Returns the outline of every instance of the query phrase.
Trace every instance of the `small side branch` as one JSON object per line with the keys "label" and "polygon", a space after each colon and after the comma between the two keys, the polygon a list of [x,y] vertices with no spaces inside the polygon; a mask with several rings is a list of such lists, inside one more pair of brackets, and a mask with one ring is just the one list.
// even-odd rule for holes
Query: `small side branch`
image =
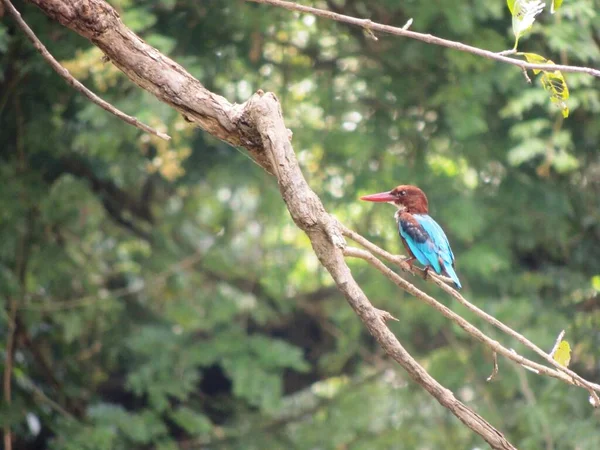
{"label": "small side branch", "polygon": [[370,33],[379,32],[418,40],[428,44],[440,46],[472,54],[478,56],[520,67],[529,70],[539,70],[583,73],[600,78],[600,70],[592,68],[566,65],[544,64],[534,64],[521,60],[508,57],[511,52],[503,52],[497,53],[458,42],[437,37],[430,34],[419,33],[407,29],[376,23],[368,19],[361,19],[329,11],[302,5],[292,2],[280,0],[245,0],[247,1],[281,7],[290,10],[311,14],[328,19],[361,27]]}
{"label": "small side branch", "polygon": [[491,374],[486,380],[486,381],[491,382],[495,378],[498,373],[499,369],[497,358],[497,354],[494,350],[493,355],[493,370]]}
{"label": "small side branch", "polygon": [[137,119],[124,113],[109,103],[99,97],[72,76],[67,69],[60,64],[50,53],[23,19],[18,11],[9,0],[4,0],[5,7],[13,17],[16,22],[43,57],[58,74],[70,85],[100,107],[114,115],[125,122],[153,135],[165,140],[171,140],[170,136],[155,129],[141,122]]}
{"label": "small side branch", "polygon": [[559,334],[551,351],[549,355],[553,358],[557,350],[560,343],[564,337],[565,333],[565,330],[562,330]]}

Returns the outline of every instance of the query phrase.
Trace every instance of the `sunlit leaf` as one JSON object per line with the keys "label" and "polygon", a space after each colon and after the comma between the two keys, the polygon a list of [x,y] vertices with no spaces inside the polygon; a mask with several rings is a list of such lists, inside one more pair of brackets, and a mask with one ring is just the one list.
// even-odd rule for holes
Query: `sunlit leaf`
{"label": "sunlit leaf", "polygon": [[[532,69],[535,74],[542,72],[541,78],[540,79],[543,87],[550,95],[551,102],[558,106],[561,110],[563,117],[568,117],[569,113],[569,109],[566,103],[569,97],[569,90],[562,72],[557,70],[553,71],[542,71],[538,69]],[[545,58],[540,55],[532,53],[518,53],[526,58],[528,62],[535,64],[554,64],[554,62]]]}
{"label": "sunlit leaf", "polygon": [[570,346],[568,342],[563,339],[559,344],[553,356],[553,359],[565,367],[568,367],[571,357],[571,350]]}
{"label": "sunlit leaf", "polygon": [[515,37],[515,44],[514,48],[516,49],[518,44],[519,39],[525,32],[531,28],[535,20],[536,16],[540,14],[546,5],[540,0],[518,0],[512,1],[512,6],[510,0],[507,3],[512,15],[512,26]]}
{"label": "sunlit leaf", "polygon": [[[529,63],[536,64],[549,64],[554,63],[540,55],[533,53],[518,53],[521,55],[525,56],[525,57]],[[532,69],[534,73],[535,74],[537,74],[542,70],[538,69]]]}
{"label": "sunlit leaf", "polygon": [[553,0],[551,4],[551,11],[549,11],[553,14],[559,9],[562,4],[563,0]]}
{"label": "sunlit leaf", "polygon": [[514,15],[514,10],[515,0],[507,0],[507,5],[511,13],[511,15]]}
{"label": "sunlit leaf", "polygon": [[594,275],[591,280],[592,286],[596,291],[600,291],[600,275]]}

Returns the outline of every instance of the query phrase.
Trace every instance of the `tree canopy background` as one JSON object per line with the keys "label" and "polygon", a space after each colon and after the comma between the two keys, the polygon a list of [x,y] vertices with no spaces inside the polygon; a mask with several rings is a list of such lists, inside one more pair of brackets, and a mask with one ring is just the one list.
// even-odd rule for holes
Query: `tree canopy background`
{"label": "tree canopy background", "polygon": [[[98,109],[59,78],[6,16],[0,23],[0,290],[2,334],[6,336],[11,303],[17,305],[17,330],[11,406],[3,404],[1,421],[14,427],[18,449],[274,448],[383,449],[479,448],[485,444],[387,360],[319,265],[304,234],[294,226],[272,179],[245,154],[188,125],[181,116],[132,84],[90,44],[26,4],[15,4],[51,52],[79,79],[114,105],[156,127],[164,123],[173,139],[168,143],[144,134]],[[418,184],[428,195],[432,215],[442,224],[451,241],[466,295],[476,304],[548,350],[563,327],[573,348],[571,367],[587,379],[599,380],[600,256],[600,100],[595,78],[568,73],[570,117],[564,120],[536,79],[530,87],[518,69],[422,43],[383,35],[376,42],[359,29],[279,9],[234,1],[181,2],[114,0],[124,22],[152,45],[182,64],[210,90],[241,103],[259,88],[277,93],[306,178],[332,213],[391,252],[403,252],[389,207],[358,203],[358,195],[389,189],[399,183]],[[493,366],[491,354],[458,328],[382,278],[360,261],[351,268],[373,302],[401,320],[389,325],[400,340],[438,380],[503,432],[521,449],[600,449],[599,417],[583,390],[542,378],[500,359],[500,372],[492,384],[485,381]],[[509,12],[502,0],[460,0],[445,2],[331,0],[307,3],[399,26],[414,17],[414,29],[496,51],[513,47]],[[561,63],[600,66],[598,0],[565,1],[558,15],[544,14],[519,46]],[[411,278],[425,289],[445,299],[433,286]]]}

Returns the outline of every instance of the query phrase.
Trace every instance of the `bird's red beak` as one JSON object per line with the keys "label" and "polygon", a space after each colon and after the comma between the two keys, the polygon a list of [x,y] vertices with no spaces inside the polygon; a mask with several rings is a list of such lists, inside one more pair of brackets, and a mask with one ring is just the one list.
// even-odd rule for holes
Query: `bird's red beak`
{"label": "bird's red beak", "polygon": [[361,200],[375,202],[392,202],[396,200],[396,197],[394,196],[389,192],[384,192],[380,193],[372,194],[360,197]]}

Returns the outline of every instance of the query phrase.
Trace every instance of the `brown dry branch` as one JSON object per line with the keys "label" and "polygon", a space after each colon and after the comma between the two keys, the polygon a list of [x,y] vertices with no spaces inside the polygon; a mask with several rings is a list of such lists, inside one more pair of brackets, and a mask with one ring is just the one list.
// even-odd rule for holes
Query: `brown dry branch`
{"label": "brown dry branch", "polygon": [[7,9],[19,26],[43,57],[56,72],[70,85],[100,107],[127,123],[167,141],[171,139],[168,135],[157,130],[141,122],[137,119],[124,113],[92,92],[70,74],[68,70],[64,67],[54,58],[35,34],[23,19],[18,11],[9,0],[3,0]]}
{"label": "brown dry branch", "polygon": [[596,405],[600,406],[600,400],[596,392],[600,392],[600,385],[595,383],[589,382],[573,371],[557,362],[551,355],[517,332],[494,317],[490,315],[468,301],[457,291],[443,282],[435,276],[432,276],[433,282],[471,311],[500,330],[514,338],[522,344],[533,351],[559,371],[567,375],[571,378],[571,384],[582,387],[588,390]]}
{"label": "brown dry branch", "polygon": [[271,5],[294,11],[311,14],[328,19],[361,27],[368,33],[372,35],[374,31],[417,40],[433,45],[441,46],[475,55],[481,57],[513,65],[526,70],[537,70],[570,72],[575,73],[583,73],[600,78],[600,70],[593,68],[567,65],[545,64],[534,64],[521,60],[504,56],[514,53],[514,51],[494,52],[454,41],[441,38],[428,34],[411,31],[402,27],[397,27],[376,23],[368,19],[361,19],[329,11],[302,5],[292,2],[280,0],[245,0],[251,2]]}
{"label": "brown dry branch", "polygon": [[493,368],[492,372],[488,378],[485,380],[489,382],[493,380],[497,375],[499,371],[499,368],[497,358],[497,354],[494,350],[493,355]]}
{"label": "brown dry branch", "polygon": [[[566,383],[578,386],[583,386],[563,373],[525,358],[514,351],[503,346],[498,342],[489,337],[476,327],[459,315],[432,297],[420,290],[397,274],[367,250],[350,247],[346,247],[343,252],[346,256],[358,258],[365,260],[378,270],[399,287],[415,297],[423,301],[449,319],[458,325],[470,335],[484,344],[494,351],[517,363],[518,364],[536,371],[536,373],[543,374],[560,380]],[[590,393],[594,392],[594,388],[583,385]]]}
{"label": "brown dry branch", "polygon": [[[599,399],[596,392],[600,392],[600,385],[591,382],[584,379],[576,373],[555,361],[551,355],[547,353],[532,342],[505,324],[468,301],[456,290],[448,284],[451,280],[445,277],[429,272],[428,278],[469,310],[479,317],[513,338],[537,354],[557,369],[550,372],[540,371],[540,367],[550,368],[538,364],[517,354],[514,350],[505,349],[498,353],[522,365],[539,371],[555,378],[559,378],[566,383],[585,388],[595,400]],[[373,259],[375,254],[388,261],[399,266],[402,270],[415,273],[415,269],[407,265],[401,256],[393,255],[377,246],[359,234],[340,224],[343,235],[351,239],[367,249]],[[401,278],[407,284],[400,286],[412,295],[429,303],[425,298],[426,294]],[[596,401],[592,404],[600,406],[600,401]],[[377,259],[388,271],[391,270]],[[376,266],[383,273],[387,275],[380,267]],[[480,339],[477,335],[471,333],[475,338]],[[362,257],[357,255],[349,255],[351,256]],[[370,262],[370,259],[363,258]],[[524,359],[519,361],[520,357]],[[490,342],[486,343],[491,346]]]}
{"label": "brown dry branch", "polygon": [[311,190],[303,176],[288,138],[279,104],[274,94],[258,92],[248,101],[245,107],[249,125],[254,125],[261,139],[277,179],[281,194],[296,225],[308,235],[314,250],[321,263],[329,272],[336,284],[358,316],[388,355],[400,364],[412,378],[431,394],[440,403],[447,408],[469,427],[485,439],[492,448],[514,448],[502,434],[476,413],[454,397],[452,393],[437,382],[425,370],[405,349],[386,325],[385,321],[393,318],[390,314],[374,307],[354,279],[344,260],[345,243],[336,220],[326,212],[318,196]]}

